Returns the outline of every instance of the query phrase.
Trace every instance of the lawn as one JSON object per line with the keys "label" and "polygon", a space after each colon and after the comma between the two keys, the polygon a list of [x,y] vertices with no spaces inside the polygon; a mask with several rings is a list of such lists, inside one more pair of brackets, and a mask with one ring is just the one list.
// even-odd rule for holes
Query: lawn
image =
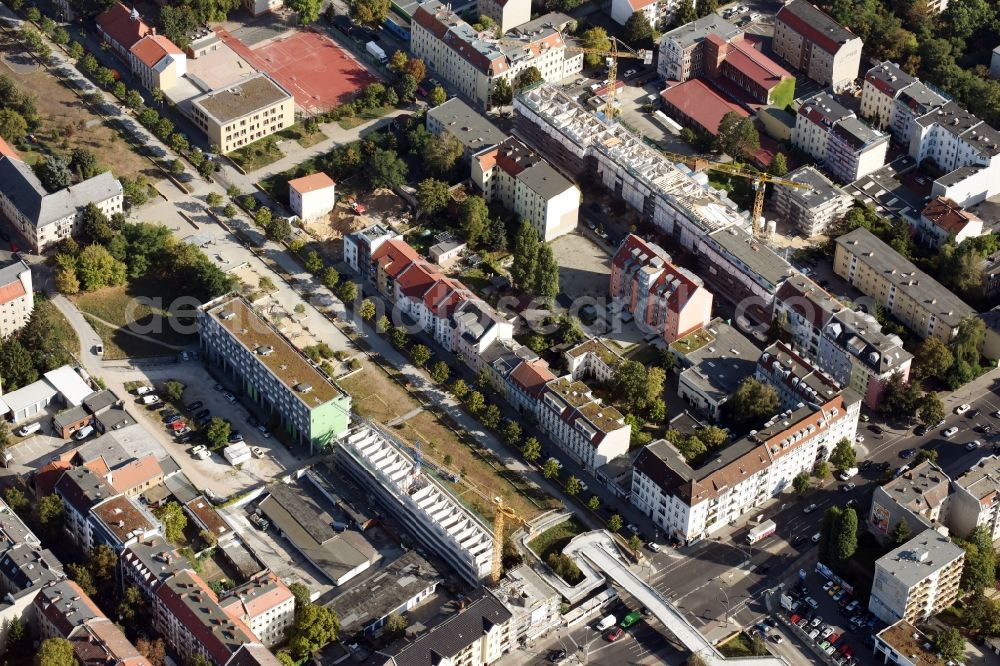
{"label": "lawn", "polygon": [[[106,288],[76,295],[72,299],[101,337],[105,347],[105,358],[116,359],[138,356],[158,356],[177,352],[172,347],[181,347],[197,342],[197,333],[179,329],[172,324],[185,325],[189,323],[155,305],[161,301],[155,296],[157,285],[145,280],[139,280],[127,285]],[[142,336],[131,335],[124,331],[131,331]]]}
{"label": "lawn", "polygon": [[[141,172],[152,180],[161,178],[162,174],[153,164],[133,151],[106,120],[91,112],[77,95],[47,71],[40,68],[12,68],[0,58],[0,75],[6,75],[16,82],[20,88],[32,92],[42,125],[34,134],[37,144],[31,148],[23,150],[18,145],[18,152],[27,163],[35,163],[46,150],[67,155],[75,148],[83,148],[94,153],[101,168],[113,170],[114,175],[134,177]],[[8,35],[0,33],[0,52],[19,53],[21,48],[10,44]]]}
{"label": "lawn", "polygon": [[301,147],[306,148],[310,147],[329,138],[328,136],[318,129],[308,133],[302,125],[298,123],[277,133],[282,138],[296,141]]}
{"label": "lawn", "polygon": [[394,110],[394,107],[381,107],[381,108],[363,111],[353,116],[340,119],[338,123],[343,129],[348,130],[353,129],[366,122],[380,118],[384,116],[388,113]]}
{"label": "lawn", "polygon": [[[719,645],[718,649],[724,656],[736,658],[760,656],[755,654],[753,647],[753,641],[746,634],[741,632],[728,641]],[[766,648],[763,648],[763,654],[767,654]]]}
{"label": "lawn", "polygon": [[529,548],[539,556],[544,562],[550,554],[561,552],[572,538],[587,531],[587,528],[580,523],[575,518],[571,517],[564,521],[551,527],[528,543]]}
{"label": "lawn", "polygon": [[[557,501],[510,473],[487,450],[474,451],[475,441],[470,437],[462,437],[431,412],[422,411],[397,426],[388,428],[399,438],[410,443],[419,443],[424,454],[443,467],[445,458],[450,455],[448,468],[457,473],[487,497],[502,496],[511,508],[525,520],[531,520],[545,510],[559,506]],[[352,397],[353,409],[362,416],[383,424],[421,407],[420,403],[403,388],[390,379],[381,369],[366,361],[362,370],[339,383]],[[492,510],[481,497],[461,483],[457,484],[438,479],[462,499],[464,503],[488,520],[492,520]]]}
{"label": "lawn", "polygon": [[227,156],[235,163],[246,172],[249,173],[280,160],[284,155],[278,146],[275,137],[271,135],[231,152]]}

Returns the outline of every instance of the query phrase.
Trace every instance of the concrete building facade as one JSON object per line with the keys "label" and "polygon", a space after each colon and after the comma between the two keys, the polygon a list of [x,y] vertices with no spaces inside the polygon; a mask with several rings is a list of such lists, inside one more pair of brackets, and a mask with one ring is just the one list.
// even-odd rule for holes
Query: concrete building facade
{"label": "concrete building facade", "polygon": [[219,151],[225,154],[275,133],[295,123],[294,113],[295,101],[291,94],[266,74],[258,74],[194,98],[191,102],[191,119],[207,136],[210,143],[218,147]]}
{"label": "concrete building facade", "polygon": [[977,527],[984,527],[993,542],[1000,538],[1000,456],[994,455],[982,458],[973,466],[953,481],[952,486],[953,492],[950,499],[949,527],[957,535],[964,538]]}
{"label": "concrete building facade", "polygon": [[945,535],[934,529],[927,529],[877,560],[869,605],[870,612],[889,625],[903,619],[911,623],[921,622],[950,606],[956,601],[965,557],[965,550],[956,545]]}
{"label": "concrete building facade", "polygon": [[34,304],[33,293],[33,284],[30,266],[22,260],[16,260],[0,268],[0,340],[5,339],[28,323]]}
{"label": "concrete building facade", "polygon": [[781,218],[791,223],[808,237],[822,234],[833,224],[839,221],[853,205],[853,198],[811,165],[805,165],[788,173],[784,179],[809,185],[809,189],[797,189],[793,187],[775,187],[773,191],[773,206]]}
{"label": "concrete building facade", "polygon": [[320,172],[288,181],[289,193],[289,205],[293,213],[304,221],[321,219],[332,211],[335,205],[335,182],[325,173]]}

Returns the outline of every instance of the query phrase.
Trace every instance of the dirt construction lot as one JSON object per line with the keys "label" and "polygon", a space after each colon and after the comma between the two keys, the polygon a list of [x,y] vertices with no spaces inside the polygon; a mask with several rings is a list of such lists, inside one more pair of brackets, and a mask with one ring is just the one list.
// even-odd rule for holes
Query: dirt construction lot
{"label": "dirt construction lot", "polygon": [[571,299],[587,296],[595,298],[606,298],[610,277],[610,258],[605,251],[591,240],[580,230],[560,237],[551,243],[559,268],[560,289]]}
{"label": "dirt construction lot", "polygon": [[[112,170],[116,176],[133,176],[144,172],[150,179],[158,179],[161,175],[148,160],[134,153],[112,128],[107,126],[102,118],[91,113],[74,93],[59,82],[53,75],[28,61],[18,51],[18,47],[10,44],[6,34],[0,34],[0,51],[5,51],[0,61],[0,75],[9,76],[21,89],[32,92],[42,123],[35,136],[39,144],[53,151],[68,155],[75,147],[83,148],[95,153],[99,166]],[[26,162],[33,163],[39,158],[40,151],[18,151]]]}

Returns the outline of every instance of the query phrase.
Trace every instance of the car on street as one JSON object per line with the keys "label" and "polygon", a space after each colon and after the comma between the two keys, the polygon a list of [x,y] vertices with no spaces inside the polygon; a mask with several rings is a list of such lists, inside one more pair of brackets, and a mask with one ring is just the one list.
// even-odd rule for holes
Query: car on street
{"label": "car on street", "polygon": [[605,636],[606,640],[610,642],[614,642],[621,638],[624,634],[624,630],[620,627],[615,627],[609,630]]}
{"label": "car on street", "polygon": [[921,436],[925,435],[928,431],[928,427],[925,425],[918,425],[914,432],[916,436]]}
{"label": "car on street", "polygon": [[190,403],[186,405],[186,410],[193,412],[203,407],[203,402],[199,400],[200,401],[195,401]]}
{"label": "car on street", "polygon": [[564,649],[554,649],[549,651],[547,658],[550,663],[556,663],[566,658],[567,656],[567,651]]}
{"label": "car on street", "polygon": [[819,604],[817,600],[810,596],[807,596],[805,601],[813,610],[817,609]]}
{"label": "car on street", "polygon": [[833,597],[834,602],[839,602],[842,597],[846,594],[846,590],[840,589]]}
{"label": "car on street", "polygon": [[998,411],[993,412],[992,416],[995,418],[996,418],[1000,419],[1000,410],[996,410]]}
{"label": "car on street", "polygon": [[841,486],[842,493],[843,492],[849,492],[855,488],[856,488],[856,484],[852,482],[850,482]]}
{"label": "car on street", "polygon": [[877,424],[874,424],[868,427],[873,432],[877,434],[883,434],[884,432],[882,428],[882,427]]}
{"label": "car on street", "polygon": [[224,386],[219,383],[215,383],[212,388],[217,391],[224,391]]}
{"label": "car on street", "polygon": [[954,409],[955,414],[959,415],[963,415],[971,409],[970,405],[966,403],[958,406]]}
{"label": "car on street", "polygon": [[233,431],[229,437],[229,442],[236,443],[244,441],[244,437],[240,431]]}
{"label": "car on street", "polygon": [[196,423],[199,427],[206,425],[210,421],[212,417],[209,415],[197,418]]}
{"label": "car on street", "polygon": [[236,397],[233,393],[229,392],[225,392],[224,394],[224,398],[227,402],[231,403],[235,403],[236,399]]}
{"label": "car on street", "polygon": [[983,434],[990,434],[992,431],[992,426],[987,423],[985,424],[981,424],[975,429],[979,432]]}
{"label": "car on street", "polygon": [[946,438],[950,438],[954,436],[959,430],[957,426],[952,426],[943,431],[942,432],[942,436]]}
{"label": "car on street", "polygon": [[199,419],[210,415],[211,414],[210,410],[206,408],[207,409],[202,409],[198,411],[195,415],[196,416],[194,417]]}
{"label": "car on street", "polygon": [[265,425],[261,424],[261,425],[257,426],[258,431],[261,432],[261,433],[264,438],[268,438],[270,437],[270,433],[268,429]]}
{"label": "car on street", "polygon": [[855,442],[858,443],[862,443],[866,440],[862,434],[857,434],[855,438]]}
{"label": "car on street", "polygon": [[136,395],[142,396],[153,391],[152,387],[148,386],[140,386],[135,389]]}
{"label": "car on street", "polygon": [[973,440],[965,445],[966,450],[973,451],[981,447],[982,443],[978,440]]}
{"label": "car on street", "polygon": [[776,644],[780,644],[779,645],[783,643],[783,639],[781,635],[777,633],[772,633],[770,636],[770,640]]}
{"label": "car on street", "polygon": [[190,455],[197,455],[203,451],[207,451],[207,447],[204,445],[197,445],[190,450]]}
{"label": "car on street", "polygon": [[632,533],[633,534],[638,535],[640,531],[640,529],[634,524],[631,523],[626,526],[628,531]]}
{"label": "car on street", "polygon": [[808,514],[817,509],[818,508],[816,504],[812,503],[803,509],[803,513]]}
{"label": "car on street", "polygon": [[661,548],[659,545],[654,542],[649,542],[648,544],[647,542],[647,547],[650,551],[655,552],[660,552]]}
{"label": "car on street", "polygon": [[976,418],[982,415],[982,411],[980,408],[976,408],[969,413],[969,417],[972,418]]}
{"label": "car on street", "polygon": [[908,459],[914,457],[917,453],[917,448],[907,448],[900,452],[900,457],[904,459]]}
{"label": "car on street", "polygon": [[826,592],[830,590],[834,585],[833,581],[829,580],[822,586],[823,591]]}

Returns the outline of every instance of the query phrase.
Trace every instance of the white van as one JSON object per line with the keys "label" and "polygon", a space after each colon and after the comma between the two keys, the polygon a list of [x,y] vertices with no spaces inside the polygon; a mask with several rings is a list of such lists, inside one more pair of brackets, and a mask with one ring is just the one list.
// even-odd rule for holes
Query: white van
{"label": "white van", "polygon": [[153,388],[149,386],[140,386],[135,389],[137,395],[144,395],[153,391]]}
{"label": "white van", "polygon": [[20,437],[25,437],[32,434],[39,432],[41,428],[41,422],[35,422],[26,425],[18,429],[15,434]]}
{"label": "white van", "polygon": [[602,632],[610,628],[615,625],[617,621],[615,615],[609,615],[604,618],[601,621],[597,626],[598,631]]}
{"label": "white van", "polygon": [[160,401],[159,397],[155,394],[148,394],[143,396],[141,400],[143,404],[149,405],[156,403]]}
{"label": "white van", "polygon": [[74,440],[82,440],[88,437],[93,434],[94,430],[93,426],[88,425],[74,432],[72,436]]}

